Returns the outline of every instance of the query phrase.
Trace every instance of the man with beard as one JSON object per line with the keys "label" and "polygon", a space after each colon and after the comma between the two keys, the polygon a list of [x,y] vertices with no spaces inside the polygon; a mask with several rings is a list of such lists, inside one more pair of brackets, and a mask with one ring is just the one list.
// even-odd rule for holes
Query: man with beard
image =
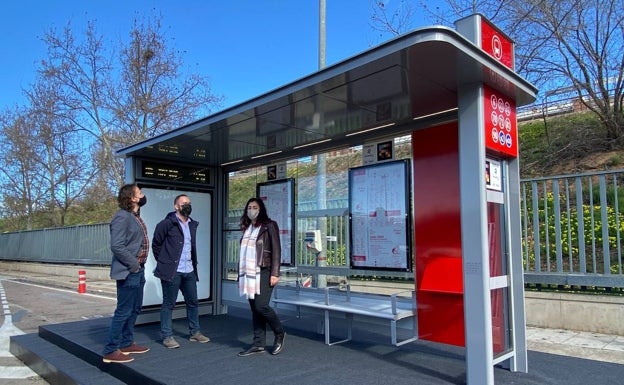
{"label": "man with beard", "polygon": [[207,343],[211,340],[200,332],[197,286],[198,277],[197,268],[196,234],[199,223],[190,217],[192,209],[190,197],[182,193],[174,199],[174,211],[169,213],[155,228],[152,243],[152,251],[157,263],[154,275],[161,280],[163,299],[160,315],[161,334],[164,346],[171,349],[181,347],[173,336],[172,323],[172,316],[179,290],[181,291],[185,300],[189,332],[191,342]]}
{"label": "man with beard", "polygon": [[149,241],[146,226],[140,216],[140,207],[146,204],[147,199],[136,184],[127,184],[122,186],[117,197],[119,209],[113,216],[110,226],[110,232],[112,257],[110,274],[111,278],[116,280],[117,296],[117,303],[110,327],[107,342],[104,348],[103,363],[126,363],[134,360],[129,354],[143,353],[150,351],[148,347],[141,346],[134,343],[134,326],[142,307],[144,285],[145,285],[144,267],[149,250]]}

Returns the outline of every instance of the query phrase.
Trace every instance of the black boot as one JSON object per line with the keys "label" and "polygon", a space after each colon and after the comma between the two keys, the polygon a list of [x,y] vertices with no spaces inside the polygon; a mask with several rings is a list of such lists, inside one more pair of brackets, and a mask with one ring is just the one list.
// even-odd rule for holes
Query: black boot
{"label": "black boot", "polygon": [[283,349],[285,334],[287,333],[283,332],[282,333],[275,336],[273,348],[272,347],[271,353],[272,355],[276,355],[280,353]]}

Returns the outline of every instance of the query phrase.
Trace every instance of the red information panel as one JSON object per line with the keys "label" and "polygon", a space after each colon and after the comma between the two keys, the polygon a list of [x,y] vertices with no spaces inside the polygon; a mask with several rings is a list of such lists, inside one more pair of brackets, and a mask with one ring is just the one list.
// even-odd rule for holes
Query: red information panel
{"label": "red information panel", "polygon": [[516,109],[515,102],[511,99],[497,91],[489,87],[484,85],[484,123],[486,146],[490,150],[513,157],[518,157],[518,143],[517,130]]}
{"label": "red information panel", "polygon": [[513,42],[507,37],[492,26],[488,21],[481,17],[481,48],[499,61],[504,65],[513,70],[514,69],[513,56]]}

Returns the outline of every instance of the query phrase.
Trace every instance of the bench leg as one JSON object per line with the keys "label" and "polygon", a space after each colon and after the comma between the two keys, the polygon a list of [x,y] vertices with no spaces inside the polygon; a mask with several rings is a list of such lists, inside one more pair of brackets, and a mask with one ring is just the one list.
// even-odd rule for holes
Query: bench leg
{"label": "bench leg", "polygon": [[347,322],[347,338],[339,341],[331,342],[330,329],[330,323],[329,310],[324,310],[324,324],[325,344],[329,346],[338,344],[352,340],[352,329],[353,315],[349,313],[346,314]]}
{"label": "bench leg", "polygon": [[416,318],[414,317],[412,318],[413,322],[413,336],[404,340],[398,341],[397,338],[397,321],[395,320],[391,320],[391,336],[392,344],[395,346],[400,346],[410,342],[412,342],[418,339],[417,326]]}

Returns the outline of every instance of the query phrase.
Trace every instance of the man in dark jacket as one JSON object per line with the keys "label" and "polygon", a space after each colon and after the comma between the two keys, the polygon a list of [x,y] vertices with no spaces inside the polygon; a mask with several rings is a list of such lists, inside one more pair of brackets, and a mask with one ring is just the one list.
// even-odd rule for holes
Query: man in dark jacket
{"label": "man in dark jacket", "polygon": [[157,265],[154,271],[154,275],[161,280],[163,299],[160,314],[161,334],[164,346],[171,349],[178,348],[180,344],[173,338],[172,321],[172,314],[179,291],[182,292],[186,306],[190,341],[203,343],[210,342],[209,338],[203,335],[200,330],[199,320],[197,286],[198,277],[197,268],[196,234],[199,223],[190,217],[192,209],[190,197],[182,193],[174,199],[174,211],[170,213],[156,226],[152,240],[152,249]]}

